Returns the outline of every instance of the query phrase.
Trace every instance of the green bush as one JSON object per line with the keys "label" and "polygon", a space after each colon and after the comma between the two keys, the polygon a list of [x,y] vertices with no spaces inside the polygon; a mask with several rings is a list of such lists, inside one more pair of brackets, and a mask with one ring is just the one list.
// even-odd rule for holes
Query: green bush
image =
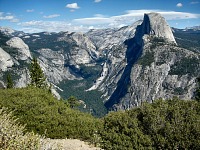
{"label": "green bush", "polygon": [[82,113],[80,111],[71,109],[66,105],[64,101],[59,101],[46,91],[45,90],[31,87],[28,88],[0,90],[0,106],[10,108],[8,109],[15,110],[13,114],[19,118],[19,122],[26,125],[26,129],[31,132],[38,133],[41,135],[45,134],[46,137],[53,138],[75,138],[92,141],[94,133],[97,131],[100,125],[100,121],[92,117],[91,115]]}
{"label": "green bush", "polygon": [[1,109],[0,110],[0,150],[6,150],[4,149],[13,150],[28,150],[26,149],[33,150],[38,150],[43,147],[41,146],[46,144],[42,141],[42,137],[37,134],[32,133],[34,132],[24,133],[25,129],[24,126],[20,125],[17,121],[17,120],[13,115],[11,111],[9,114],[8,109],[4,108],[3,108]]}
{"label": "green bush", "polygon": [[116,112],[108,114],[104,119],[104,128],[100,133],[102,141],[101,145],[104,149],[109,150],[149,149],[193,149],[195,150],[200,149],[200,104],[196,101],[186,101],[175,99],[163,101],[164,100],[158,100],[151,104],[146,103],[139,107],[128,111],[122,112]]}
{"label": "green bush", "polygon": [[149,136],[148,135],[144,135],[140,129],[138,123],[136,116],[136,114],[133,114],[133,116],[127,113],[123,112],[115,112],[108,114],[104,119],[104,127],[102,131],[100,133],[102,140],[102,144],[101,142],[102,148],[103,148],[107,150],[124,150],[143,149],[150,149],[151,147],[151,140]]}

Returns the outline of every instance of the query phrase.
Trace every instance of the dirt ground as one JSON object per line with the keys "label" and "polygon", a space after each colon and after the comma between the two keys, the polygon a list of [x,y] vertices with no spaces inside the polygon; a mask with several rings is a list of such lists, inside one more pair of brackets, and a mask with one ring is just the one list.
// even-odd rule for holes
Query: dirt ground
{"label": "dirt ground", "polygon": [[48,147],[50,146],[51,147],[55,150],[103,150],[99,148],[98,148],[88,144],[87,142],[86,144],[86,142],[75,139],[45,139],[47,140],[46,142],[47,144],[44,149],[49,149]]}

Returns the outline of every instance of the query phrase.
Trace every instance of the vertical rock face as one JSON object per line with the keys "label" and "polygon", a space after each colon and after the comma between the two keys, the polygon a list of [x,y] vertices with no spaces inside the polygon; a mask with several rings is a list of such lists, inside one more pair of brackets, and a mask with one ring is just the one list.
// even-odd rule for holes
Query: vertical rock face
{"label": "vertical rock face", "polygon": [[165,18],[160,15],[161,14],[155,13],[144,14],[143,26],[145,34],[154,35],[161,38],[165,38],[168,42],[176,43],[176,42],[171,29],[167,22],[166,22]]}

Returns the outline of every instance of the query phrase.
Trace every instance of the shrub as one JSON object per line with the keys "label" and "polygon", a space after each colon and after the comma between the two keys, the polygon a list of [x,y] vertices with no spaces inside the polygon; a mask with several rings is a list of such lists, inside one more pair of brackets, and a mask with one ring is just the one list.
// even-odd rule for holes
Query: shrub
{"label": "shrub", "polygon": [[164,101],[162,100],[158,100],[151,104],[146,103],[139,107],[128,111],[122,112],[116,112],[108,114],[104,119],[104,128],[100,133],[102,141],[101,143],[103,148],[107,150],[114,150],[149,149],[193,149],[195,150],[200,149],[200,106],[198,102],[190,100],[190,101],[179,100],[175,98],[173,99]]}
{"label": "shrub", "polygon": [[102,140],[102,144],[101,142],[102,148],[103,148],[107,150],[124,150],[143,149],[150,149],[151,147],[151,141],[150,137],[147,136],[149,135],[144,135],[140,129],[139,130],[137,119],[135,114],[132,116],[127,113],[123,112],[115,112],[108,114],[104,119],[104,127],[102,131],[100,133]]}
{"label": "shrub", "polygon": [[1,109],[0,110],[0,149],[2,150],[6,149],[13,150],[24,150],[28,149],[31,150],[35,150],[39,149],[45,144],[42,139],[42,137],[37,134],[32,133],[34,132],[24,133],[25,129],[26,128],[18,123],[16,118],[14,117],[12,112],[8,112],[8,109],[4,108]]}
{"label": "shrub", "polygon": [[37,133],[41,135],[44,135],[49,138],[76,138],[84,140],[89,140],[87,141],[93,140],[93,136],[96,130],[97,131],[101,124],[99,120],[94,118],[89,114],[81,113],[80,111],[71,109],[66,105],[64,101],[60,101],[56,99],[46,90],[32,87],[28,87],[28,88],[0,90],[0,106],[8,107],[9,109],[14,110],[14,115],[18,117],[20,123],[25,124],[27,131]]}

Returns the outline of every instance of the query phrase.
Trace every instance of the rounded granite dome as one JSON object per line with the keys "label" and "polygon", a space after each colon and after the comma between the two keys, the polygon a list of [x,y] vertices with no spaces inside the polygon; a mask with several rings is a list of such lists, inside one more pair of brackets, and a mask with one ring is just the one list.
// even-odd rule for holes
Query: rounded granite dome
{"label": "rounded granite dome", "polygon": [[176,42],[171,29],[167,22],[166,22],[165,18],[160,15],[162,14],[151,12],[153,13],[145,14],[144,16],[143,23],[144,29],[145,27],[145,32],[146,34],[155,35],[155,36],[164,38],[169,42],[175,43],[176,45]]}

